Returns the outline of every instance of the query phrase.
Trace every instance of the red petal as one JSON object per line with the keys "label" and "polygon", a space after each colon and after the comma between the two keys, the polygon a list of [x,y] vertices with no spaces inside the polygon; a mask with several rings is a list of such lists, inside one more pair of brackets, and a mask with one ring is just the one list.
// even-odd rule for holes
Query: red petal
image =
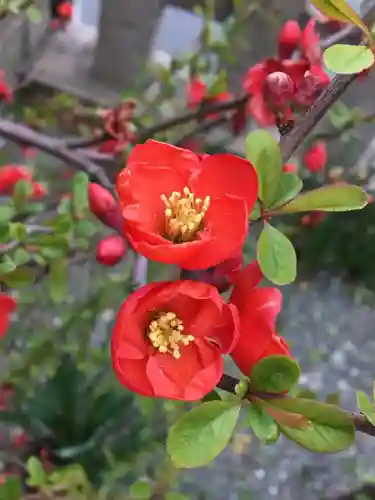
{"label": "red petal", "polygon": [[3,293],[1,294],[0,295],[0,313],[7,312],[8,314],[13,313],[17,306],[17,300],[11,296]]}
{"label": "red petal", "polygon": [[258,123],[259,125],[264,126],[268,126],[275,125],[276,121],[275,114],[269,110],[263,98],[262,94],[256,94],[249,100],[248,105],[248,111]]}
{"label": "red petal", "polygon": [[256,172],[254,168],[250,162],[237,156],[229,154],[219,154],[206,157],[201,163],[201,168],[194,176],[191,180],[190,184],[194,193],[202,199],[207,195],[219,198],[224,194],[243,198],[247,203],[247,208],[250,213],[257,199],[258,193],[258,180]]}
{"label": "red petal", "polygon": [[141,395],[151,397],[155,396],[152,386],[149,381],[146,372],[147,358],[140,360],[136,360],[117,358],[116,355],[112,355],[112,363],[113,369],[120,383],[128,389]]}
{"label": "red petal", "polygon": [[247,300],[249,295],[254,289],[261,281],[263,279],[263,275],[260,269],[259,263],[256,259],[246,267],[238,277],[234,284],[234,288],[230,300],[239,310],[242,310],[246,305]]}
{"label": "red petal", "polygon": [[281,337],[276,334],[274,334],[266,350],[262,354],[260,359],[271,356],[278,355],[290,356],[290,353],[289,348],[287,344],[282,337]]}
{"label": "red petal", "polygon": [[304,55],[308,60],[311,65],[319,65],[321,61],[321,57],[320,38],[319,34],[315,32],[316,20],[314,19],[310,19],[302,33],[301,40],[301,48]]}
{"label": "red petal", "polygon": [[190,109],[198,107],[201,103],[205,97],[207,89],[206,85],[200,78],[196,77],[187,85],[187,92],[188,106]]}
{"label": "red petal", "polygon": [[221,351],[225,354],[229,354],[234,348],[239,338],[239,319],[238,312],[235,306],[231,304],[225,304],[222,317],[222,322],[220,326],[214,330],[210,336],[220,347]]}
{"label": "red petal", "polygon": [[263,85],[263,83],[266,77],[267,73],[265,62],[261,62],[256,64],[248,70],[243,81],[243,87],[244,91],[250,94],[255,94],[260,93]]}

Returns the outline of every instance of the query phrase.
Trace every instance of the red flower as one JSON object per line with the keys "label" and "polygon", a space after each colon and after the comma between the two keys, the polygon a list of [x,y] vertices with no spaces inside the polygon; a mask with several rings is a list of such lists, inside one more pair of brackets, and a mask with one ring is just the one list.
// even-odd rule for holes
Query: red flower
{"label": "red flower", "polygon": [[45,197],[48,193],[47,189],[41,184],[37,182],[33,182],[32,184],[33,188],[32,196],[30,196],[34,199],[40,199]]}
{"label": "red flower", "polygon": [[313,228],[318,226],[319,225],[325,220],[327,216],[326,212],[322,211],[315,211],[301,217],[301,225],[311,227]]}
{"label": "red flower", "polygon": [[10,321],[9,315],[13,313],[17,305],[17,301],[12,297],[4,293],[0,293],[0,339],[4,336],[9,327]]}
{"label": "red flower", "polygon": [[4,99],[3,100],[10,105],[13,101],[13,93],[11,88],[6,84],[5,79],[5,75],[4,71],[0,70],[0,100]]}
{"label": "red flower", "polygon": [[238,336],[238,323],[237,312],[234,306],[226,304],[214,287],[206,284],[187,280],[183,281],[154,283],[144,286],[128,297],[122,305],[116,321],[111,344],[112,363],[116,375],[122,385],[135,392],[145,396],[191,401],[199,400],[212,390],[218,383],[223,373],[223,354],[231,352]]}
{"label": "red flower", "polygon": [[98,244],[96,251],[96,258],[99,263],[109,266],[113,266],[120,262],[127,253],[127,245],[123,237],[116,235],[112,235],[102,239]]}
{"label": "red flower", "polygon": [[124,221],[124,230],[135,250],[151,260],[178,265],[186,269],[204,269],[216,265],[231,256],[242,244],[247,234],[248,216],[254,206],[258,193],[257,173],[248,161],[230,154],[221,154],[200,158],[190,151],[149,139],[145,144],[135,146],[129,157],[127,167],[118,176],[117,185]]}
{"label": "red flower", "polygon": [[57,8],[57,12],[60,18],[65,21],[70,21],[72,17],[73,13],[73,7],[71,3],[66,1],[59,4]]}
{"label": "red flower", "polygon": [[288,173],[293,173],[293,174],[297,173],[297,165],[295,164],[285,164],[283,168],[283,172]]}
{"label": "red flower", "polygon": [[301,49],[304,56],[309,62],[311,66],[321,65],[322,52],[321,51],[320,38],[319,34],[315,31],[316,21],[315,19],[310,19],[302,33],[301,38]]}
{"label": "red flower", "polygon": [[119,228],[121,224],[121,216],[119,206],[111,193],[107,189],[96,183],[89,183],[89,199],[90,211],[100,220],[106,225],[115,229]]}
{"label": "red flower", "polygon": [[254,365],[263,358],[273,355],[290,355],[288,347],[284,340],[276,334],[275,329],[276,318],[281,309],[282,297],[281,292],[275,288],[256,288],[263,278],[257,260],[246,267],[235,283],[231,298],[231,302],[238,308],[240,323],[240,335],[235,347],[231,354],[232,359],[245,375],[249,376]]}
{"label": "red flower", "polygon": [[316,141],[310,148],[310,149],[305,152],[304,159],[305,164],[307,169],[311,172],[317,172],[325,168],[327,161],[328,157],[327,152],[327,147],[325,141]]}
{"label": "red flower", "polygon": [[260,125],[265,126],[273,125],[276,123],[275,108],[270,106],[266,99],[265,90],[265,82],[268,75],[275,72],[280,72],[289,76],[293,83],[295,88],[297,88],[309,66],[308,61],[296,61],[288,60],[280,61],[276,59],[268,58],[250,68],[245,76],[243,83],[243,90],[252,96],[248,102],[248,111]]}
{"label": "red flower", "polygon": [[16,184],[21,180],[32,181],[32,175],[29,169],[23,166],[15,165],[7,165],[0,168],[0,194],[7,194],[11,195]]}
{"label": "red flower", "polygon": [[277,107],[281,108],[289,104],[293,97],[294,96],[295,88],[294,82],[292,80],[286,73],[280,72],[273,72],[268,75],[265,81],[263,90],[265,101],[273,107]]}
{"label": "red flower", "polygon": [[324,89],[328,86],[330,82],[330,78],[328,76],[320,66],[313,66],[310,70],[306,72],[303,79],[300,83],[297,89],[295,96],[295,102],[300,105],[305,107],[309,107],[314,104],[316,100],[320,95]]}
{"label": "red flower", "polygon": [[293,20],[288,20],[283,26],[279,33],[278,38],[278,54],[280,59],[289,59],[298,47],[301,35],[301,30],[299,25],[297,21]]}
{"label": "red flower", "polygon": [[133,99],[129,99],[122,102],[114,109],[103,110],[99,113],[104,122],[103,125],[105,131],[110,137],[116,141],[113,152],[117,153],[121,151],[129,145],[135,140],[135,135],[132,126],[132,122],[137,102]]}
{"label": "red flower", "polygon": [[[187,86],[187,105],[189,109],[195,109],[200,107],[203,102],[208,105],[212,105],[230,100],[232,96],[227,92],[223,92],[213,96],[208,96],[208,90],[207,86],[199,77],[195,77]],[[213,113],[208,116],[208,118],[214,119],[218,117],[218,113]]]}

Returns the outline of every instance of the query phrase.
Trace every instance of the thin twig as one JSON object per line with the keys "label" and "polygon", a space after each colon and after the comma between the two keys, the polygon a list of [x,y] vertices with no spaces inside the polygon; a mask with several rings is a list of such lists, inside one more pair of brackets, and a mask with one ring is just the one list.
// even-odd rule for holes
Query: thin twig
{"label": "thin twig", "polygon": [[[357,431],[370,435],[375,437],[375,427],[363,416],[352,413],[346,412],[353,420],[354,425]],[[235,388],[239,381],[238,379],[230,375],[224,374],[217,386],[218,388],[227,392],[235,394]],[[268,394],[269,399],[275,398],[275,394]],[[263,394],[262,397],[267,397],[267,394]],[[278,399],[281,395],[277,395]]]}
{"label": "thin twig", "polygon": [[91,179],[97,182],[107,189],[115,196],[117,196],[114,189],[113,185],[103,169],[99,165],[92,161],[80,152],[72,151],[64,146],[62,140],[54,139],[44,134],[35,131],[24,125],[6,120],[0,120],[0,136],[14,142],[26,144],[33,146],[87,173]]}

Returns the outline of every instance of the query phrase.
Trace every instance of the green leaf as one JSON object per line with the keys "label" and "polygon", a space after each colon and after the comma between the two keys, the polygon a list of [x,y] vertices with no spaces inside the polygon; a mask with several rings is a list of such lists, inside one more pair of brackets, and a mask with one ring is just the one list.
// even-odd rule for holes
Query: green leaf
{"label": "green leaf", "polygon": [[215,97],[220,94],[227,92],[228,88],[227,79],[227,74],[225,70],[221,70],[219,74],[212,85],[209,87],[208,92],[208,97]]}
{"label": "green leaf", "polygon": [[261,219],[262,214],[262,210],[260,202],[257,200],[255,204],[249,217],[250,222],[251,221],[255,221]]}
{"label": "green leaf", "polygon": [[17,248],[14,252],[12,256],[12,258],[16,266],[22,266],[29,262],[30,258],[30,253],[23,248]]}
{"label": "green leaf", "polygon": [[261,269],[266,278],[278,285],[285,285],[291,283],[295,280],[297,271],[297,260],[295,250],[289,239],[281,232],[266,222],[257,243],[257,257]]}
{"label": "green leaf", "polygon": [[15,263],[13,261],[8,255],[4,255],[1,260],[0,263],[0,274],[2,275],[7,274],[13,272],[16,268],[17,267]]}
{"label": "green leaf", "polygon": [[324,14],[330,18],[347,23],[354,24],[364,32],[368,38],[371,44],[372,40],[371,35],[367,27],[353,8],[344,0],[311,0],[311,3]]}
{"label": "green leaf", "polygon": [[11,221],[15,214],[15,210],[13,205],[2,205],[4,206],[0,206],[0,223],[5,223]]}
{"label": "green leaf", "polygon": [[336,44],[326,49],[323,54],[323,60],[326,67],[331,71],[340,74],[356,74],[371,67],[375,60],[373,52],[368,47],[362,46],[352,45]]}
{"label": "green leaf", "polygon": [[4,275],[1,279],[8,287],[13,288],[22,288],[28,286],[33,283],[34,279],[34,275],[30,269],[22,268],[17,268],[11,273]]}
{"label": "green leaf", "polygon": [[262,358],[253,368],[251,375],[251,386],[254,390],[275,393],[281,393],[289,390],[298,382],[300,375],[300,368],[296,361],[287,356],[277,355]]}
{"label": "green leaf", "polygon": [[89,238],[93,236],[97,231],[96,227],[91,221],[85,220],[80,220],[76,222],[75,227],[75,232],[77,237]]}
{"label": "green leaf", "polygon": [[297,197],[286,205],[276,211],[281,214],[311,211],[341,212],[361,209],[367,205],[367,194],[359,186],[349,185],[330,185],[306,192]]}
{"label": "green leaf", "polygon": [[0,243],[4,244],[8,242],[10,238],[10,228],[9,223],[1,223],[0,226]]}
{"label": "green leaf", "polygon": [[89,179],[87,175],[83,172],[78,172],[74,177],[73,182],[72,199],[72,203],[73,213],[75,217],[79,219],[83,218],[85,213],[89,208],[88,187],[89,183]]}
{"label": "green leaf", "polygon": [[53,226],[56,234],[61,235],[69,234],[73,227],[73,221],[70,215],[71,214],[65,213],[67,214],[62,214],[57,217],[56,218],[53,222]]}
{"label": "green leaf", "polygon": [[257,171],[259,183],[259,197],[264,203],[266,209],[274,203],[283,169],[283,160],[278,143],[271,134],[263,130],[257,130],[248,135],[246,139],[246,157],[252,164]]}
{"label": "green leaf", "polygon": [[241,405],[220,401],[214,401],[202,404],[194,408],[183,416],[170,430],[167,443],[167,448],[168,452],[176,466],[184,468],[191,468],[200,467],[208,464],[220,454],[229,443],[236,425],[239,416]]}
{"label": "green leaf", "polygon": [[371,424],[375,426],[375,407],[369,398],[365,393],[361,391],[357,391],[356,395],[357,399],[357,404],[360,411],[367,419]]}
{"label": "green leaf", "polygon": [[7,476],[4,483],[0,484],[0,500],[21,500],[22,494],[22,486],[21,481],[19,477],[11,476]]}
{"label": "green leaf", "polygon": [[130,496],[132,500],[146,500],[150,498],[152,494],[152,489],[150,484],[144,481],[138,481],[134,483],[133,483],[130,488]]}
{"label": "green leaf", "polygon": [[63,302],[66,297],[67,293],[68,285],[68,270],[67,263],[66,259],[59,259],[51,262],[50,266],[49,285],[50,294],[52,299],[55,303]]}
{"label": "green leaf", "polygon": [[47,476],[41,463],[37,458],[32,456],[28,460],[26,465],[29,476],[27,482],[29,486],[33,486],[38,487],[44,486],[47,482]]}
{"label": "green leaf", "polygon": [[262,408],[262,406],[256,403],[252,403],[248,409],[248,424],[252,429],[256,437],[265,444],[269,444],[273,443],[277,441],[280,433],[277,425],[273,418]]}
{"label": "green leaf", "polygon": [[38,8],[32,5],[33,6],[28,7],[26,11],[27,16],[29,20],[33,23],[37,23],[41,22],[43,18],[42,13]]}
{"label": "green leaf", "polygon": [[332,405],[321,403],[310,399],[288,398],[272,400],[272,406],[305,416],[308,420],[309,424],[308,428],[298,429],[293,428],[279,424],[281,430],[284,435],[304,448],[313,452],[322,453],[335,453],[343,450],[347,448],[353,443],[355,436],[355,428],[351,415]]}
{"label": "green leaf", "polygon": [[19,222],[15,222],[17,223],[11,223],[10,226],[10,235],[11,239],[13,239],[19,242],[23,242],[27,241],[28,237],[28,235],[27,230],[25,225]]}
{"label": "green leaf", "polygon": [[15,205],[16,209],[20,209],[28,200],[32,194],[33,192],[33,187],[30,181],[25,180],[22,180],[18,181],[14,188],[13,194],[13,198]]}
{"label": "green leaf", "polygon": [[302,190],[303,184],[302,180],[296,175],[292,173],[286,172],[281,176],[275,197],[275,200],[271,208],[275,208],[281,206],[285,204],[297,196],[298,193]]}
{"label": "green leaf", "polygon": [[165,500],[189,500],[189,497],[185,495],[178,492],[167,492],[165,496]]}

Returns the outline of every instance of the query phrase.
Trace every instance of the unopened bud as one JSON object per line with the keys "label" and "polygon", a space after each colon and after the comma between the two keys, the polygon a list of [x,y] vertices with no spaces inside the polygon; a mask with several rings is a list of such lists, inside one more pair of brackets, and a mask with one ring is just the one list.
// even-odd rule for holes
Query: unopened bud
{"label": "unopened bud", "polygon": [[326,165],[328,157],[327,151],[327,147],[325,141],[317,141],[307,150],[304,156],[304,162],[307,169],[312,173],[320,171],[324,169]]}
{"label": "unopened bud", "polygon": [[120,209],[116,201],[110,192],[99,184],[93,183],[89,183],[89,199],[90,211],[100,220],[106,225],[117,230],[121,225],[121,218]]}
{"label": "unopened bud", "polygon": [[109,236],[103,239],[98,243],[96,251],[96,257],[97,261],[104,265],[109,266],[113,266],[119,263],[123,259],[127,252],[127,245],[125,241],[122,237],[117,235],[112,235],[114,236]]}
{"label": "unopened bud", "polygon": [[289,59],[298,47],[301,35],[301,30],[299,25],[297,21],[293,20],[288,20],[290,21],[285,22],[282,28],[279,33],[278,38],[278,54],[280,59]]}
{"label": "unopened bud", "polygon": [[295,174],[297,171],[297,165],[295,164],[285,164],[283,168],[283,172],[286,173],[291,173]]}
{"label": "unopened bud", "polygon": [[295,89],[294,84],[292,80],[286,73],[280,72],[273,72],[268,75],[265,81],[263,89],[265,101],[272,106],[279,107],[283,107],[289,103],[292,99],[294,95]]}

